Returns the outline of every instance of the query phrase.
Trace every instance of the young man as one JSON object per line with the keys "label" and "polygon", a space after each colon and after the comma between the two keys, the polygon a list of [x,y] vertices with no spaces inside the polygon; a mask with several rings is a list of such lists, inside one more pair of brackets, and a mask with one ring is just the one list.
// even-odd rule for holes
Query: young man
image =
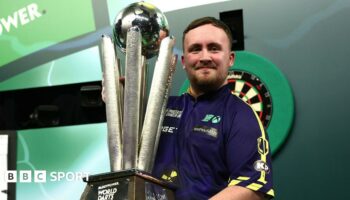
{"label": "young man", "polygon": [[174,183],[179,186],[176,192],[176,199],[210,199],[257,200],[272,198],[274,194],[272,182],[271,160],[267,136],[255,112],[244,102],[232,94],[226,84],[228,71],[234,62],[234,54],[231,50],[232,38],[229,28],[223,22],[211,17],[205,17],[193,21],[186,29],[183,34],[183,50],[182,63],[190,82],[189,92],[177,97],[170,97],[168,103],[157,154],[153,170],[155,176]]}

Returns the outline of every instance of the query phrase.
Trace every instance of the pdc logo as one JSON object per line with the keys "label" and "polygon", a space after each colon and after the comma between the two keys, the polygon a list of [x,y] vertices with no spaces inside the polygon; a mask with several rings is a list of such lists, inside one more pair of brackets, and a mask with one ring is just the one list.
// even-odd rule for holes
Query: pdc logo
{"label": "pdc logo", "polygon": [[35,171],[27,170],[22,170],[18,171],[14,170],[8,170],[10,171],[6,171],[4,175],[5,182],[14,183],[18,182],[29,183],[33,182],[36,183],[44,183],[50,181],[50,182],[63,181],[80,181],[84,178],[88,179],[88,173],[82,172],[68,172],[54,171],[49,173],[45,170],[33,170]]}

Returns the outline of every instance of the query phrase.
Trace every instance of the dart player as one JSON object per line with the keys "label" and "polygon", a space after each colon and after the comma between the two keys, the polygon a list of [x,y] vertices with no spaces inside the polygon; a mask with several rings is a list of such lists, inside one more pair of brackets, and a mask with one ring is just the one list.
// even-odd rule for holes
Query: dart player
{"label": "dart player", "polygon": [[190,82],[188,92],[178,97],[169,97],[167,109],[163,123],[159,145],[152,175],[174,183],[180,186],[176,191],[176,199],[208,199],[257,200],[274,198],[272,179],[271,160],[267,135],[257,115],[250,106],[231,93],[226,80],[229,68],[233,65],[235,56],[231,50],[232,38],[229,28],[222,22],[212,17],[204,17],[191,22],[183,33],[183,49],[182,64]]}

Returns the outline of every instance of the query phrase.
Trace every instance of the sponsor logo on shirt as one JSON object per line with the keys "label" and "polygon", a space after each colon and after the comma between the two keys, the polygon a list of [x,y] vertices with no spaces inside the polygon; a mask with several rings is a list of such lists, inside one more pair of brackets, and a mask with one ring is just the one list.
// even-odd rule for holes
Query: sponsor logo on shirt
{"label": "sponsor logo on shirt", "polygon": [[162,179],[167,181],[170,182],[176,182],[178,175],[177,171],[175,170],[170,170],[172,171],[168,171],[161,176]]}
{"label": "sponsor logo on shirt", "polygon": [[203,133],[214,138],[217,138],[218,132],[218,130],[216,128],[204,126],[196,126],[192,129],[194,130],[192,131],[199,132]]}
{"label": "sponsor logo on shirt", "polygon": [[269,145],[268,141],[264,138],[263,137],[259,137],[257,140],[257,145],[258,143],[257,147],[258,147],[259,154],[263,155],[267,155],[269,152]]}
{"label": "sponsor logo on shirt", "polygon": [[254,169],[257,171],[262,172],[260,171],[265,171],[267,173],[271,172],[270,171],[270,170],[269,166],[265,162],[261,160],[257,160],[254,164]]}
{"label": "sponsor logo on shirt", "polygon": [[162,127],[162,132],[165,133],[174,133],[177,129],[177,127],[163,126]]}
{"label": "sponsor logo on shirt", "polygon": [[165,116],[168,117],[180,118],[182,114],[182,110],[178,110],[168,109],[167,108]]}
{"label": "sponsor logo on shirt", "polygon": [[202,122],[210,122],[214,124],[216,124],[220,122],[221,121],[221,117],[220,116],[216,116],[212,114],[206,114],[206,115],[202,120]]}

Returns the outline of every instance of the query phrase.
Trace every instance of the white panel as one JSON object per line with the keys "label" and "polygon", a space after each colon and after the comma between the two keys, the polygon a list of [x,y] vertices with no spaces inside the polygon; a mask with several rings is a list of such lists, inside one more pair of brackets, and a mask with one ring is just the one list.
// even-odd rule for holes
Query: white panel
{"label": "white panel", "polygon": [[263,103],[258,102],[260,103],[251,104],[251,107],[254,109],[252,110],[258,111],[262,111],[262,105],[261,104]]}
{"label": "white panel", "polygon": [[258,94],[256,91],[256,89],[255,91],[252,87],[247,93],[246,95],[248,99],[250,99]]}

